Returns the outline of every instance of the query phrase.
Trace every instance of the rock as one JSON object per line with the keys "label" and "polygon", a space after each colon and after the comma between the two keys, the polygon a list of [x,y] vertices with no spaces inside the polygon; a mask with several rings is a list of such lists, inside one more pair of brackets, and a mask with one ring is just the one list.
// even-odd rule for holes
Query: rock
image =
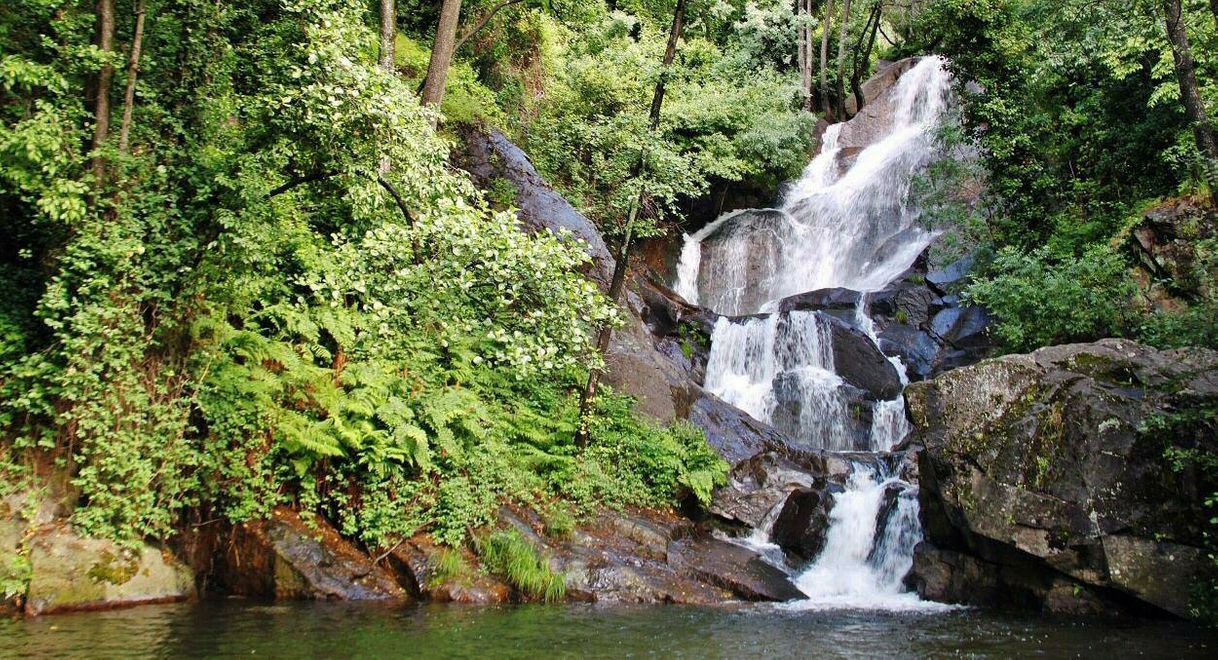
{"label": "rock", "polygon": [[674,542],[670,547],[671,558],[670,563],[679,566],[681,570],[730,591],[741,599],[752,601],[785,601],[806,598],[791,582],[789,576],[778,568],[766,562],[753,551],[730,542],[710,537]]}
{"label": "rock", "polygon": [[[910,58],[898,62],[880,72],[876,77],[866,83],[864,87],[866,102],[861,111],[848,112],[852,117],[842,128],[838,138],[838,146],[844,149],[855,148],[863,148],[875,142],[890,129],[894,115],[896,95],[892,92],[899,77],[916,66],[921,58]],[[872,92],[868,95],[866,85],[870,85]]]}
{"label": "rock", "polygon": [[107,540],[82,537],[63,522],[55,522],[41,528],[26,542],[31,572],[25,604],[25,613],[35,615],[69,611],[107,609],[143,604],[181,601],[196,597],[194,577],[190,570],[165,552],[148,545],[126,548]]}
{"label": "rock", "polygon": [[[512,589],[502,582],[476,569],[477,560],[467,549],[454,549],[441,547],[425,535],[418,535],[400,544],[390,552],[388,559],[398,576],[398,581],[413,597],[437,602],[486,605],[512,602],[515,598]],[[438,571],[445,553],[456,553],[461,569],[451,574],[444,574]]]}
{"label": "rock", "polygon": [[393,577],[345,539],[322,518],[314,518],[315,526],[307,525],[298,513],[285,507],[279,507],[265,520],[242,523],[234,527],[228,547],[220,562],[215,579],[220,590],[227,594],[261,598],[348,600],[405,600],[409,597]]}
{"label": "rock", "polygon": [[701,241],[701,264],[730,264],[730,268],[718,267],[703,267],[699,269],[698,288],[700,292],[715,291],[722,293],[709,297],[704,294],[698,303],[719,314],[734,316],[753,314],[772,297],[767,276],[773,264],[778,262],[785,243],[792,230],[792,220],[785,212],[775,209],[745,209],[715,221],[723,223]]}
{"label": "rock", "polygon": [[736,465],[729,475],[729,484],[715,491],[709,511],[723,519],[752,528],[760,528],[770,512],[785,501],[793,490],[811,488],[817,478],[809,470],[773,452],[765,452]]}
{"label": "rock", "polygon": [[902,386],[898,372],[867,335],[856,328],[834,317],[826,317],[830,322],[834,369],[842,379],[867,393],[874,400],[892,400],[901,394]]}
{"label": "rock", "polygon": [[476,128],[467,130],[463,136],[464,152],[455,155],[460,166],[470,173],[476,185],[484,189],[492,188],[498,180],[507,180],[516,191],[515,203],[522,226],[532,232],[548,230],[557,233],[565,230],[582,243],[594,262],[588,274],[606,288],[611,280],[614,261],[595,226],[542,178],[524,152],[496,129],[490,129],[488,133]]}
{"label": "rock", "polygon": [[906,368],[907,377],[914,382],[927,379],[938,372],[944,347],[927,332],[901,323],[892,323],[878,335],[880,348],[885,355],[899,357]]}
{"label": "rock", "polygon": [[826,489],[800,488],[791,492],[785,502],[774,524],[771,534],[771,541],[789,552],[806,561],[814,559],[824,547],[833,500]]}
{"label": "rock", "polygon": [[771,426],[757,420],[706,391],[699,390],[698,396],[689,409],[688,420],[704,430],[708,443],[731,464],[735,465],[773,447],[795,447],[795,441]]}
{"label": "rock", "polygon": [[692,523],[661,512],[625,511],[602,513],[589,524],[582,526],[565,539],[548,541],[552,569],[566,574],[568,599],[594,602],[716,604],[733,598],[733,593],[681,570],[669,562],[669,546],[674,540],[685,538],[693,533]]}
{"label": "rock", "polygon": [[931,322],[931,331],[948,345],[960,349],[988,348],[991,344],[987,334],[989,328],[993,322],[991,315],[983,307],[972,306],[968,307],[949,307],[937,313]]}
{"label": "rock", "polygon": [[962,283],[971,271],[974,264],[975,258],[970,254],[941,269],[926,274],[926,280],[945,294],[956,285]]}
{"label": "rock", "polygon": [[778,309],[779,313],[795,311],[820,311],[840,319],[851,324],[855,323],[856,311],[863,296],[860,292],[843,288],[830,288],[805,293],[785,298],[779,302]]}
{"label": "rock", "polygon": [[1211,294],[1210,287],[1216,273],[1210,273],[1211,277],[1199,277],[1201,271],[1197,247],[1199,242],[1218,236],[1218,216],[1192,199],[1174,199],[1162,203],[1145,212],[1140,222],[1129,231],[1126,245],[1138,260],[1140,270],[1144,272],[1146,281],[1153,284],[1151,293],[1190,299],[1202,299]]}
{"label": "rock", "polygon": [[1077,616],[1117,615],[1122,612],[1122,604],[1093,588],[1063,576],[1044,573],[1026,565],[1008,565],[986,562],[968,554],[939,549],[924,541],[916,547],[911,575],[912,586],[923,599],[1008,610],[1038,610],[1047,614]]}
{"label": "rock", "polygon": [[918,328],[928,324],[932,316],[943,309],[944,303],[940,297],[923,283],[904,281],[883,290],[868,295],[868,308],[870,314],[882,328],[892,323],[902,324]]}
{"label": "rock", "polygon": [[[902,75],[910,70],[919,62],[921,58],[908,58],[882,66],[878,66],[876,74],[866,81],[860,86],[863,96],[864,107],[873,100],[879,97],[892,87]],[[858,113],[858,101],[853,94],[849,94],[845,102],[845,108],[848,116],[853,117]]]}
{"label": "rock", "polygon": [[[1183,587],[1213,576],[1214,564],[1203,557],[1214,548],[1207,534],[1206,496],[1218,489],[1199,469],[1175,470],[1164,449],[1170,444],[1207,452],[1218,451],[1213,426],[1179,411],[1214,410],[1218,403],[1218,353],[1202,349],[1160,351],[1123,340],[1103,340],[1098,343],[1048,347],[1027,355],[1007,356],[949,372],[905,390],[917,441],[926,447],[920,458],[922,512],[927,540],[938,547],[1009,567],[1029,563],[1025,570],[1127,595],[1177,616],[1189,616],[1189,590]],[[1058,589],[1053,598],[1067,599],[1067,593]],[[1052,589],[1036,592],[1043,601]]]}

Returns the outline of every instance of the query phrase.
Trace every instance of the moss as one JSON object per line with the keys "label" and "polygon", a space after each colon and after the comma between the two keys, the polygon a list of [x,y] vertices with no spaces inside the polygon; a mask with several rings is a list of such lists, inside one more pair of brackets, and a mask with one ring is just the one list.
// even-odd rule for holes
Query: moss
{"label": "moss", "polygon": [[87,575],[95,582],[107,582],[114,585],[125,584],[135,576],[138,571],[139,563],[135,557],[128,555],[117,555],[109,551],[104,551],[99,560],[88,570]]}

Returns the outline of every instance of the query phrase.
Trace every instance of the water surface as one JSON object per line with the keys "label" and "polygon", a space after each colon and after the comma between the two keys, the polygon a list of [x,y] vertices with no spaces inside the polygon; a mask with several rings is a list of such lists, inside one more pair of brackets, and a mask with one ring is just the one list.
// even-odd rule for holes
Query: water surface
{"label": "water surface", "polygon": [[1168,658],[1215,657],[1218,639],[1212,632],[1177,622],[1075,623],[994,615],[971,610],[929,614],[834,610],[801,612],[757,605],[720,608],[580,605],[475,607],[434,605],[390,606],[329,603],[257,604],[231,601],[145,607],[125,610],[0,621],[0,656],[54,657],[467,657],[490,658],[644,657],[724,658],[757,657],[1102,657],[1164,657]]}

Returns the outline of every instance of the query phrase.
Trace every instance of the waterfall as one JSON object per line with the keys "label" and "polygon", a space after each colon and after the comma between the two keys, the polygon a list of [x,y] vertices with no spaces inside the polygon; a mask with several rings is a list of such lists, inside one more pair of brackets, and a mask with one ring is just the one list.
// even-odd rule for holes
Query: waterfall
{"label": "waterfall", "polygon": [[[781,310],[779,303],[788,296],[837,286],[865,293],[882,289],[910,267],[936,234],[918,224],[920,210],[909,195],[914,176],[936,158],[932,130],[950,104],[950,77],[939,58],[927,57],[919,62],[854,120],[827,127],[820,152],[786,193],[779,209],[748,209],[725,214],[684,240],[674,289],[686,299],[720,313],[712,334],[704,387],[726,401],[785,432],[804,447],[845,452],[853,468],[843,491],[834,496],[824,550],[794,581],[811,598],[795,607],[918,607],[917,595],[905,593],[902,582],[911,565],[913,546],[921,539],[916,486],[902,480],[898,466],[885,455],[910,432],[902,398],[870,402],[836,373],[829,320],[818,312]],[[853,323],[876,343],[863,295]],[[766,529],[757,529],[742,542],[772,552]],[[850,410],[870,404],[870,424],[861,428]],[[905,384],[904,366],[894,357],[893,363]]]}

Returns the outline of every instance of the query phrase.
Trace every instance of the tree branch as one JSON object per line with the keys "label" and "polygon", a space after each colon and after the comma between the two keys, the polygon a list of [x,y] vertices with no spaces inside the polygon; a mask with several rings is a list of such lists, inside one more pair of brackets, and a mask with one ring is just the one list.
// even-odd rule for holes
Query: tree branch
{"label": "tree branch", "polygon": [[334,176],[338,173],[334,171],[318,171],[302,176],[296,177],[274,189],[268,193],[267,198],[270,199],[287,192],[303,184],[320,181]]}
{"label": "tree branch", "polygon": [[493,8],[482,18],[474,26],[458,39],[453,49],[454,52],[459,51],[462,45],[488,24],[490,20],[502,10],[509,6],[521,3],[525,0],[505,0]]}

